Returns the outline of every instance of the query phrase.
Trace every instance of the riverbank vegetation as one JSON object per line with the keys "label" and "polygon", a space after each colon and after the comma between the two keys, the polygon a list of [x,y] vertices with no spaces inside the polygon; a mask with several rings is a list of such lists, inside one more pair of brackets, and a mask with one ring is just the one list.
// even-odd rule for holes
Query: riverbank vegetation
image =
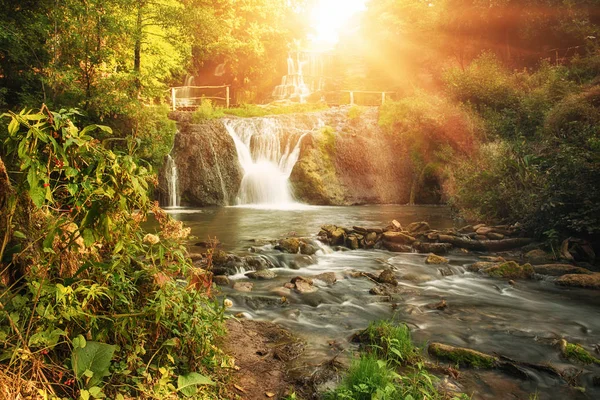
{"label": "riverbank vegetation", "polygon": [[[230,360],[214,344],[224,331],[224,307],[210,296],[211,281],[207,271],[194,268],[182,243],[190,231],[169,218],[148,196],[148,187],[154,178],[150,170],[133,159],[135,141],[128,140],[128,152],[111,150],[89,134],[96,130],[110,136],[111,129],[102,125],[77,126],[78,114],[75,110],[52,112],[45,108],[41,111],[4,114],[3,121],[8,124],[8,133],[1,138],[8,152],[0,161],[1,246],[0,251],[2,285],[0,323],[0,366],[1,398],[166,398],[179,394],[201,398],[223,398],[223,367],[230,365]],[[154,233],[147,232],[140,226],[149,215],[156,220],[161,229]],[[16,171],[9,182],[7,171]]]}
{"label": "riverbank vegetation", "polygon": [[413,345],[410,335],[410,331],[406,325],[395,325],[389,321],[378,321],[370,324],[368,328],[355,337],[361,344],[361,354],[354,360],[338,388],[325,394],[324,398],[330,400],[366,400],[377,399],[381,400],[402,399],[467,399],[468,397],[458,393],[445,393],[438,389],[438,378],[429,372],[422,363],[423,359],[418,348]]}

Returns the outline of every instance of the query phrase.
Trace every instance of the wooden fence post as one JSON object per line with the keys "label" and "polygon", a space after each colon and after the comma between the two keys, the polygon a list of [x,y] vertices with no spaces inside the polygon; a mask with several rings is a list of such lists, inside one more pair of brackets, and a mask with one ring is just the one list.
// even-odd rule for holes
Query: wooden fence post
{"label": "wooden fence post", "polygon": [[382,92],[382,97],[381,104],[383,105],[385,103],[386,93],[387,92]]}
{"label": "wooden fence post", "polygon": [[171,95],[172,107],[172,111],[176,111],[176,95],[175,88],[171,88]]}
{"label": "wooden fence post", "polygon": [[350,105],[354,105],[354,92],[352,91],[350,91]]}
{"label": "wooden fence post", "polygon": [[228,85],[226,88],[226,108],[229,108],[230,106],[230,88]]}

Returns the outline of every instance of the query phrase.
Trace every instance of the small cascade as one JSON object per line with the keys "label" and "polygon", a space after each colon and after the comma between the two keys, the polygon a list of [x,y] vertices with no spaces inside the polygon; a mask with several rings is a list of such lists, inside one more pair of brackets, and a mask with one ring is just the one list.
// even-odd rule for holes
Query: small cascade
{"label": "small cascade", "polygon": [[312,93],[323,90],[325,83],[325,74],[327,61],[327,57],[320,53],[301,51],[289,53],[287,61],[287,75],[283,76],[281,84],[275,87],[273,93],[273,97],[277,100],[289,99],[301,102],[305,102],[307,97]]}
{"label": "small cascade", "polygon": [[165,167],[165,178],[167,183],[168,197],[168,207],[179,207],[178,177],[178,172],[176,163],[172,156],[167,154],[167,159]]}
{"label": "small cascade", "polygon": [[289,178],[293,168],[299,158],[301,140],[309,132],[323,125],[322,121],[314,119],[305,130],[291,128],[279,119],[275,118],[254,118],[250,119],[234,119],[224,121],[225,128],[234,140],[239,160],[244,172],[238,197],[238,205],[261,205],[276,208],[286,207],[295,204],[289,185]]}

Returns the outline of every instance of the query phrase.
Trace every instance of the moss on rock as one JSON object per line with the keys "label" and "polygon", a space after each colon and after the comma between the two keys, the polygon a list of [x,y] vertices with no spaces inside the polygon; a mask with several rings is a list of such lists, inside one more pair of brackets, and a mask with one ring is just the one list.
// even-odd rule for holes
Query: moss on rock
{"label": "moss on rock", "polygon": [[575,343],[570,343],[563,339],[560,342],[561,353],[566,359],[579,361],[584,364],[596,364],[600,365],[600,360],[592,355],[580,345]]}
{"label": "moss on rock", "polygon": [[490,369],[495,367],[498,360],[498,358],[475,350],[447,345],[440,343],[431,343],[428,348],[429,354],[441,359],[447,360],[462,366],[486,369]]}
{"label": "moss on rock", "polygon": [[510,261],[495,265],[484,270],[484,272],[493,277],[496,277],[510,279],[528,279],[532,278],[534,274],[534,270],[532,266],[528,263],[520,266],[519,264],[514,261]]}

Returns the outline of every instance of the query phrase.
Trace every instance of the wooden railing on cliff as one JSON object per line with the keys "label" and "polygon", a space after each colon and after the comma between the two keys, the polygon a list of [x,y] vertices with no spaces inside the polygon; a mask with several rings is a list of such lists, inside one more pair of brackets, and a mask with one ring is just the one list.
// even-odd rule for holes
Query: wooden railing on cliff
{"label": "wooden railing on cliff", "polygon": [[357,94],[380,94],[381,96],[381,105],[385,104],[387,94],[393,94],[396,92],[386,91],[376,91],[356,90],[342,90],[339,92],[344,93],[349,93],[350,99],[350,105],[354,105],[355,103],[355,99],[354,95]]}
{"label": "wooden railing on cliff", "polygon": [[[171,107],[173,111],[194,109],[198,107],[203,99],[223,101],[226,108],[230,107],[230,85],[224,85],[222,86],[187,86],[173,87],[170,89],[171,95]],[[225,89],[225,97],[215,96],[207,96],[203,94],[200,96],[188,96],[178,95],[178,92],[185,90],[187,91],[192,90],[197,90],[201,91],[208,89]]]}
{"label": "wooden railing on cliff", "polygon": [[[190,111],[197,109],[203,99],[222,101],[226,109],[231,107],[230,87],[227,84],[222,86],[187,86],[173,87],[170,89],[171,95],[171,107],[173,111],[181,110]],[[329,94],[333,94],[336,99],[325,99],[326,103],[338,105],[343,103],[339,99],[341,93],[349,93],[349,104],[353,105],[357,104],[355,94],[362,94],[371,95],[375,94],[380,96],[382,106],[388,98],[388,95],[392,95],[396,93],[391,91],[378,91],[356,90],[342,90],[334,92],[329,92]],[[225,89],[225,93],[224,97],[218,96],[209,96],[203,93],[199,96],[182,95],[181,91],[199,90],[197,91],[208,90],[214,90],[216,89]],[[376,105],[379,101],[371,102],[371,105]],[[344,104],[346,104],[344,99]]]}

